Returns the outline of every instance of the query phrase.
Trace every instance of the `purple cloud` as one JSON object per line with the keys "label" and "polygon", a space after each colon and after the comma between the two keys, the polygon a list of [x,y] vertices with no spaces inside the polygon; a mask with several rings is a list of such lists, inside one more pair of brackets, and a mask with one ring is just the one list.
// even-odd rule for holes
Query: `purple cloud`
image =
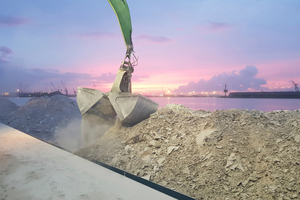
{"label": "purple cloud", "polygon": [[222,91],[224,88],[225,84],[227,84],[228,91],[229,90],[245,91],[249,89],[260,90],[262,85],[263,85],[267,84],[266,80],[262,78],[255,78],[258,72],[258,69],[254,66],[246,66],[244,69],[240,70],[238,74],[234,71],[230,73],[225,73],[214,76],[209,80],[205,81],[207,80],[202,79],[195,83],[196,82],[190,82],[189,84],[181,86],[174,90],[174,92],[188,92],[195,91],[199,92],[206,91],[206,92],[211,91]]}
{"label": "purple cloud", "polygon": [[171,40],[163,36],[156,36],[144,34],[138,36],[134,39],[140,40],[144,40],[149,41],[155,43],[165,43],[171,41]]}
{"label": "purple cloud", "polygon": [[110,33],[98,32],[96,33],[85,33],[77,35],[71,35],[70,37],[81,39],[91,40],[108,39],[121,38],[121,35],[117,34]]}
{"label": "purple cloud", "polygon": [[16,66],[11,63],[7,62],[0,65],[0,93],[5,92],[9,92],[16,91],[19,87],[20,84],[25,85],[29,85],[26,91],[31,91],[34,89],[41,91],[47,88],[52,89],[51,81],[56,86],[61,85],[62,80],[69,88],[77,88],[78,86],[82,86],[91,84],[94,80],[98,80],[100,77],[94,76],[90,74],[80,73],[61,73],[60,71],[51,69],[30,69]]}
{"label": "purple cloud", "polygon": [[101,82],[102,83],[111,83],[115,80],[116,76],[116,74],[110,73],[102,73],[101,75],[97,77],[97,81]]}
{"label": "purple cloud", "polygon": [[229,24],[220,22],[209,22],[209,25],[207,27],[209,30],[214,31],[222,31],[231,27]]}
{"label": "purple cloud", "polygon": [[228,23],[218,22],[210,22],[206,25],[199,25],[194,28],[199,29],[202,31],[217,32],[219,32],[224,31],[230,28],[232,28],[232,25],[226,24]]}
{"label": "purple cloud", "polygon": [[0,46],[0,64],[3,63],[7,62],[7,55],[12,54],[13,52],[11,49],[5,46]]}
{"label": "purple cloud", "polygon": [[30,22],[31,20],[27,18],[20,17],[6,16],[0,16],[0,27],[1,25],[4,26],[16,26],[26,24]]}
{"label": "purple cloud", "polygon": [[7,54],[5,55],[13,53],[11,49],[7,47],[3,46],[0,46],[0,52],[3,54]]}

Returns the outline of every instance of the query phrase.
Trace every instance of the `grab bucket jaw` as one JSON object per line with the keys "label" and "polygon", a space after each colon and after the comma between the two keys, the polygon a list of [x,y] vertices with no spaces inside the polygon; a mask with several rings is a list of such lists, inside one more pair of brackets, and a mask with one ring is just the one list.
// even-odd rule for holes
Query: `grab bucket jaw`
{"label": "grab bucket jaw", "polygon": [[77,97],[77,101],[79,109],[82,115],[89,114],[97,116],[107,121],[114,121],[116,116],[116,113],[109,100],[107,95],[99,90],[92,89],[86,88],[78,87]]}
{"label": "grab bucket jaw", "polygon": [[152,113],[156,112],[159,106],[159,104],[152,100],[146,97],[139,94],[131,93],[110,93],[108,97],[118,117],[121,121],[123,125],[127,126],[131,126],[136,124],[149,117]]}

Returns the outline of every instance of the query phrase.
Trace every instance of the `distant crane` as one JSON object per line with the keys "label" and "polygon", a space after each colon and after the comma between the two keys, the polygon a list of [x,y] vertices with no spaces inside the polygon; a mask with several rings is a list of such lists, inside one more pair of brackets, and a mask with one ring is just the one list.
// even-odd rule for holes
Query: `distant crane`
{"label": "distant crane", "polygon": [[29,85],[27,85],[23,90],[22,87],[21,82],[20,84],[19,93],[24,93],[25,92]]}
{"label": "distant crane", "polygon": [[225,98],[227,95],[226,94],[228,91],[226,87],[228,86],[225,84],[225,89],[223,90],[225,94]]}
{"label": "distant crane", "polygon": [[295,87],[295,91],[298,92],[299,92],[298,84],[299,86],[298,82],[297,85],[293,80],[292,82]]}
{"label": "distant crane", "polygon": [[24,89],[23,91],[22,89],[22,92],[26,92],[27,87],[28,89],[29,83]]}
{"label": "distant crane", "polygon": [[58,91],[52,82],[51,83],[54,89],[54,91]]}
{"label": "distant crane", "polygon": [[66,94],[67,97],[68,95],[68,91],[66,86],[63,82],[62,80],[61,82]]}

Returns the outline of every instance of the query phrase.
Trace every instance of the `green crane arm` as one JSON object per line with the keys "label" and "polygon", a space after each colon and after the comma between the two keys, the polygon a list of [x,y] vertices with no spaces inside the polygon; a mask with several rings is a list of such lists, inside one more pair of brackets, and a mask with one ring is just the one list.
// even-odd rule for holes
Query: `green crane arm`
{"label": "green crane arm", "polygon": [[132,36],[132,30],[131,19],[129,9],[126,0],[108,0],[108,1],[114,10],[117,16],[121,30],[122,31],[126,46],[127,49],[126,56],[129,57],[133,50],[133,46],[132,39],[131,34]]}

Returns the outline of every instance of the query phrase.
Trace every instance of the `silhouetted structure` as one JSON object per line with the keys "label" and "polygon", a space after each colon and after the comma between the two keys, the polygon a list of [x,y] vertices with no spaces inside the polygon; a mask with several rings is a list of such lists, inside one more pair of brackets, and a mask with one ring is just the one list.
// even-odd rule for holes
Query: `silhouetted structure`
{"label": "silhouetted structure", "polygon": [[295,87],[295,91],[298,92],[299,92],[298,83],[296,84],[293,80],[292,82]]}
{"label": "silhouetted structure", "polygon": [[231,98],[289,98],[293,99],[294,98],[299,98],[300,100],[300,92],[290,91],[285,92],[281,91],[283,92],[234,92],[230,93],[228,97]]}
{"label": "silhouetted structure", "polygon": [[226,87],[228,86],[225,84],[225,90],[224,88],[225,98],[227,95],[226,94],[228,91]]}

